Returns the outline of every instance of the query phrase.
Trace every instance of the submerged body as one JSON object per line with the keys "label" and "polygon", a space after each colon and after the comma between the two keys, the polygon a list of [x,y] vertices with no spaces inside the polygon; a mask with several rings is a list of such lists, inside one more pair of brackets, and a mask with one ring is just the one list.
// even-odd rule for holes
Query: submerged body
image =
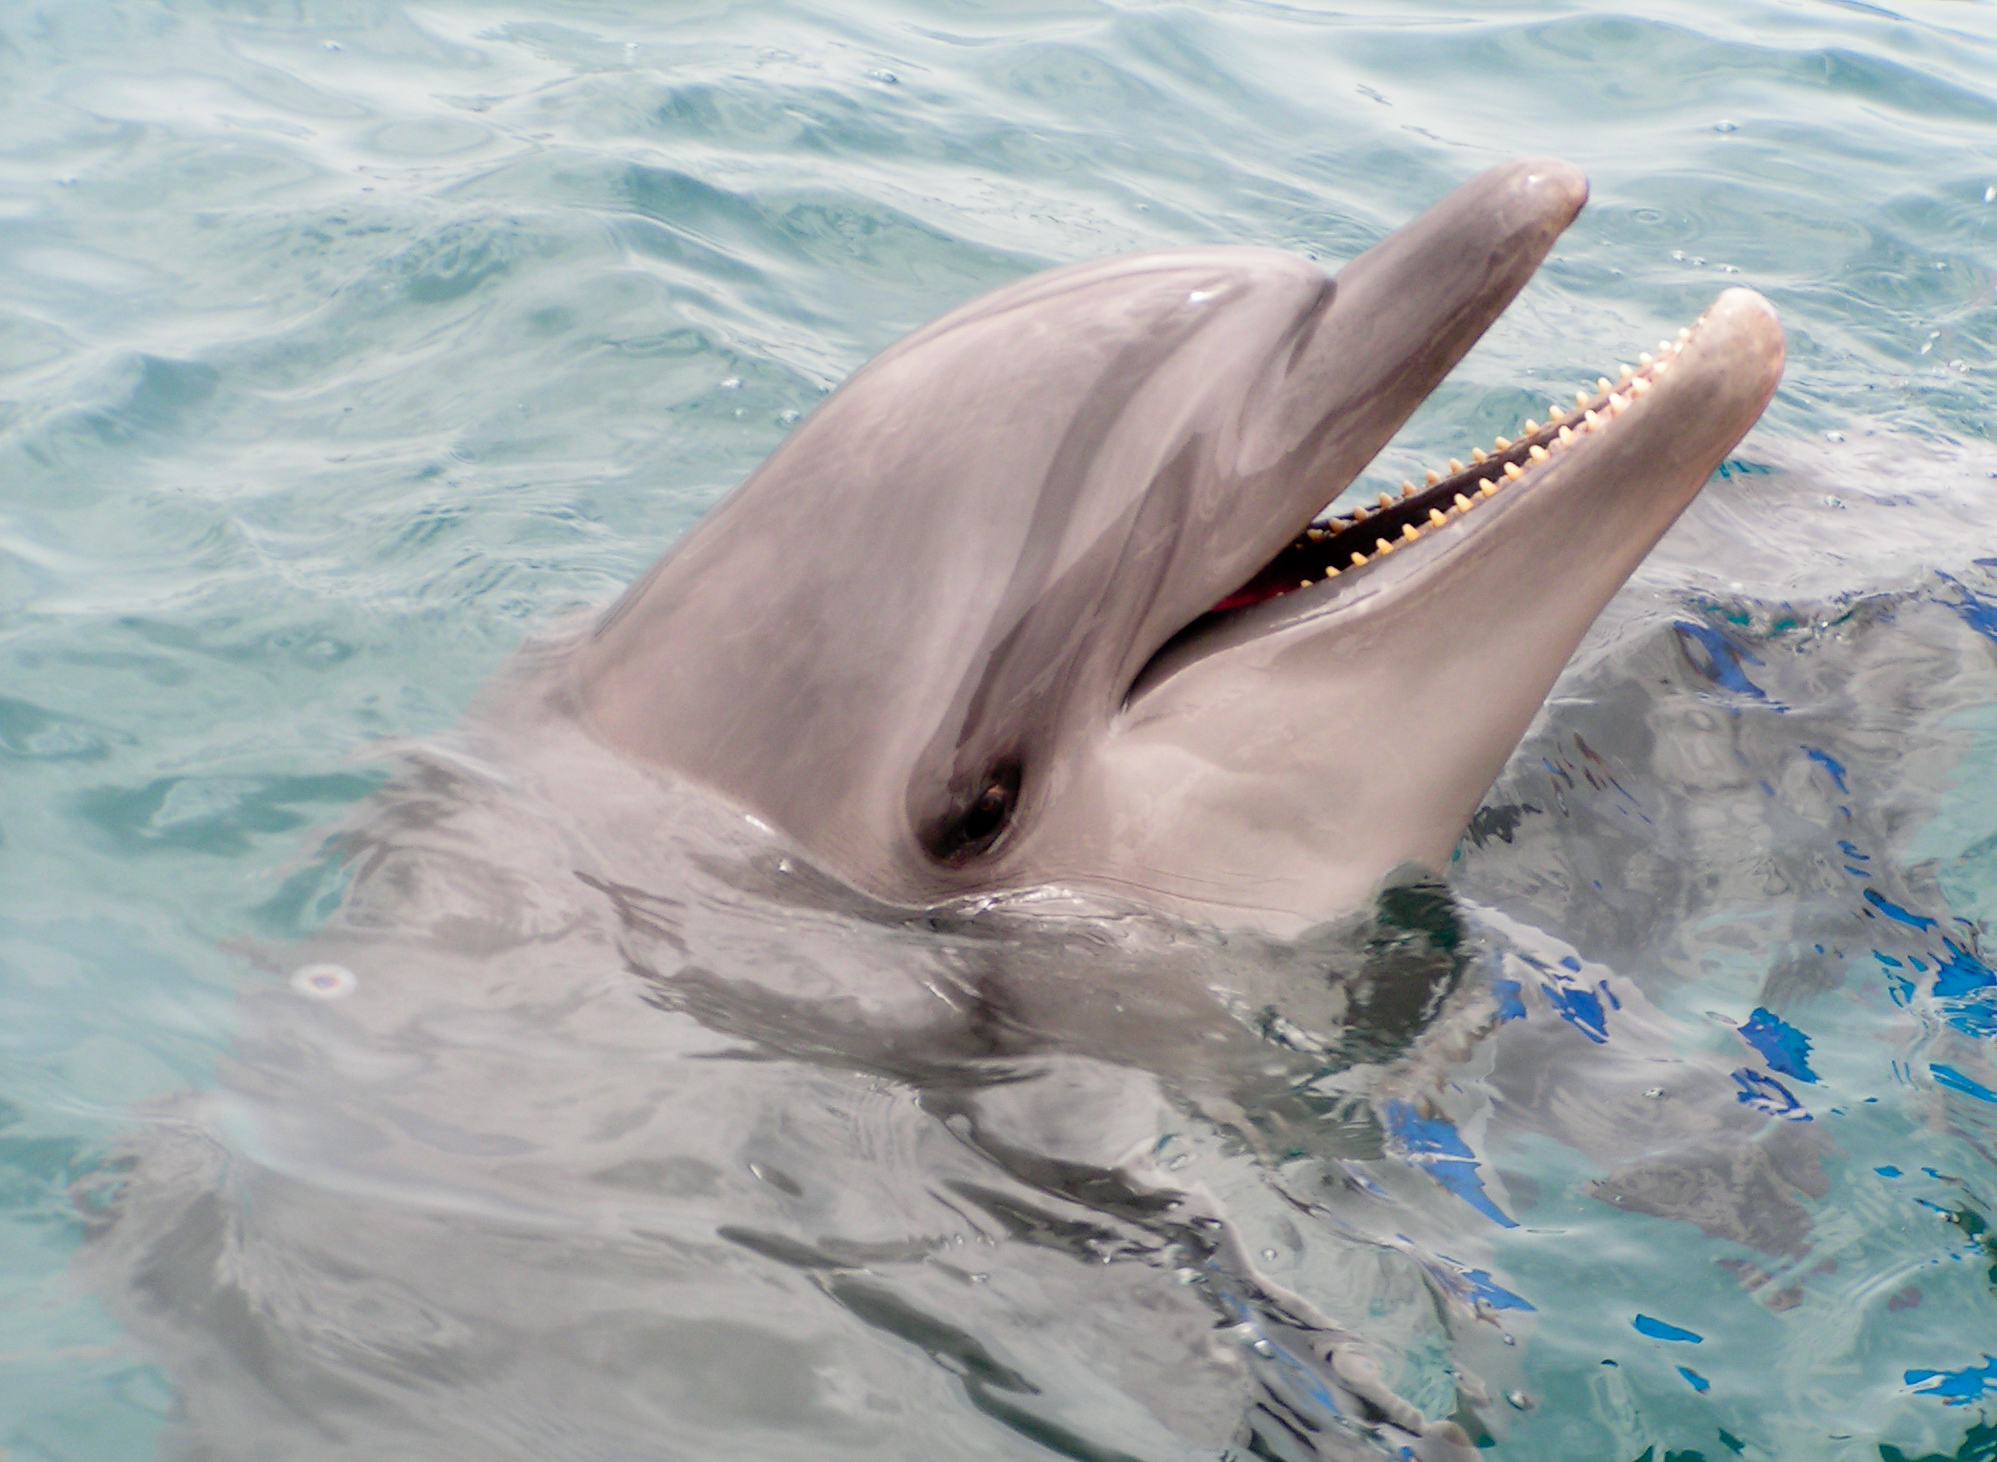
{"label": "submerged body", "polygon": [[1270,250],[1208,250],[1111,260],[1041,275],[967,306],[895,346],[852,379],[610,611],[574,657],[559,695],[600,742],[634,762],[688,776],[782,830],[822,867],[874,897],[909,906],[1054,883],[1111,891],[1185,916],[1287,934],[1360,906],[1398,865],[1440,866],[1590,622],[1765,406],[1781,374],[1783,335],[1758,295],[1731,290],[1656,360],[1513,441],[1375,511],[1310,527],[1522,287],[1586,198],[1586,181],[1564,163],[1513,163],[1474,180],[1337,275]]}

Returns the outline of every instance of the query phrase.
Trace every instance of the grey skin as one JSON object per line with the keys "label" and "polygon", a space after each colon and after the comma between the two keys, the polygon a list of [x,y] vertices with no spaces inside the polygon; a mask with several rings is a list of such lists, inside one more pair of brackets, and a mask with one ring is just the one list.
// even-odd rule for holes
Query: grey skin
{"label": "grey skin", "polygon": [[1440,867],[1587,627],[1766,404],[1780,376],[1784,338],[1767,304],[1744,289],[1723,294],[1658,387],[1600,432],[1392,558],[1184,630],[1268,563],[1351,481],[1514,297],[1586,200],[1585,177],[1557,160],[1508,163],[1471,181],[1329,279],[1309,261],[1267,250],[1212,249],[1127,257],[1052,271],[990,294],[901,341],[852,378],[612,609],[573,660],[571,694],[592,734],[625,757],[690,776],[779,828],[826,868],[875,897],[914,906],[1050,883],[1102,890],[1194,918],[1288,934],[1358,906],[1397,865]]}
{"label": "grey skin", "polygon": [[1666,378],[1611,425],[1392,558],[1184,630],[1281,551],[1356,475],[1514,297],[1586,200],[1586,179],[1565,163],[1535,159],[1485,172],[1328,279],[1307,260],[1264,250],[1216,249],[1127,257],[1054,271],[992,293],[907,338],[857,373],[610,611],[573,659],[569,693],[591,733],[626,758],[690,776],[779,828],[826,868],[876,898],[913,906],[1055,882],[1112,892],[1183,915],[1285,935],[1357,906],[1400,864],[1440,865],[1596,614],[1760,413],[1779,380],[1784,338],[1767,304],[1743,289],[1721,296]]}
{"label": "grey skin", "polygon": [[[148,1122],[108,1184],[85,1262],[122,1317],[174,1367],[177,1451],[200,1457],[546,1455],[550,1436],[609,1453],[782,1455],[1027,1457],[1076,1424],[1075,1455],[1210,1456],[1313,1376],[1368,1433],[1317,1432],[1320,1457],[1474,1457],[1463,1426],[1503,1428],[1520,1354],[1430,1255],[1461,1252],[1485,1221],[1405,1167],[1406,1202],[1316,1184],[1299,1200],[1230,1131],[1339,1161],[1380,1152],[1292,1095],[1308,1077],[1410,1047],[1401,1095],[1483,1035],[1488,1009],[1427,923],[1277,944],[1038,901],[1027,915],[903,921],[807,873],[736,815],[750,810],[866,894],[911,906],[1053,882],[1124,895],[1212,921],[1290,931],[1355,905],[1400,862],[1440,863],[1588,623],[1763,405],[1780,367],[1780,331],[1752,295],[1724,297],[1666,377],[1614,423],[1393,556],[1216,620],[1202,613],[1259,572],[1361,468],[1520,288],[1584,199],[1581,177],[1558,163],[1521,163],[1474,182],[1331,280],[1284,254],[1223,250],[1114,261],[1031,279],[921,331],[858,374],[588,636],[528,655],[472,729],[420,756],[343,831],[340,910],[303,945],[262,953],[293,978],[250,997],[224,1085]],[[1395,1333],[1449,1349],[1457,1419],[1430,1418],[1388,1384]],[[1307,1285],[1347,1318],[1391,1314],[1380,1345],[1255,1272],[1249,1234],[1285,1231]],[[1559,1028],[1522,1046],[1521,1067],[1579,1067]],[[963,822],[996,782],[1003,816],[979,838]],[[1615,1190],[1660,1213],[1671,1194],[1655,1179]],[[1204,1260],[1197,1287],[1158,1261]],[[1281,1012],[1283,1045],[1253,1017]]]}

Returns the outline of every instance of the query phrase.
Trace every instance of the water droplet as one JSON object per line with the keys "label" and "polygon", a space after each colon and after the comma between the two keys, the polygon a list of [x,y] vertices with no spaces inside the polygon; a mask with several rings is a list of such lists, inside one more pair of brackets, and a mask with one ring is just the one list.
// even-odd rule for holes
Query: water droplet
{"label": "water droplet", "polygon": [[1738,124],[1730,120],[1722,120],[1713,124],[1713,130],[1718,133],[1726,134],[1738,131]]}
{"label": "water droplet", "polygon": [[320,963],[301,967],[291,975],[289,983],[294,991],[309,998],[328,1001],[346,998],[358,988],[358,977],[350,970],[337,964]]}
{"label": "water droplet", "polygon": [[1274,1261],[1279,1258],[1279,1254],[1277,1250],[1273,1248],[1265,1248],[1262,1252],[1262,1258],[1266,1261]]}
{"label": "water droplet", "polygon": [[883,84],[892,85],[898,83],[898,76],[890,70],[884,68],[872,70],[868,74],[870,78]]}
{"label": "water droplet", "polygon": [[1654,1100],[1660,1099],[1666,1095],[1664,1088],[1657,1086],[1653,1086],[1645,1090],[1643,1094],[1646,1098]]}
{"label": "water droplet", "polygon": [[1521,1390],[1514,1389],[1506,1392],[1505,1397],[1506,1401],[1517,1410],[1524,1411],[1530,1409],[1531,1403],[1530,1398]]}
{"label": "water droplet", "polygon": [[1834,431],[1828,431],[1824,433],[1825,441],[1835,444],[1845,442],[1845,437],[1842,432]]}
{"label": "water droplet", "polygon": [[737,390],[743,385],[740,377],[731,376],[720,383],[720,388],[724,390]]}
{"label": "water droplet", "polygon": [[1997,200],[1997,185],[1987,186],[1983,194],[1983,201],[1989,203]]}
{"label": "water droplet", "polygon": [[338,42],[330,40],[322,42],[324,50],[331,52],[339,52],[342,48]]}

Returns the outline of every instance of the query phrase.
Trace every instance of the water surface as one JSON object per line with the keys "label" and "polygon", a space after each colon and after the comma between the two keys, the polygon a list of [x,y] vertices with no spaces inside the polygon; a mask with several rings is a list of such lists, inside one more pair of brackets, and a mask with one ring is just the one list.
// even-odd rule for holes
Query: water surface
{"label": "water surface", "polygon": [[[1286,6],[99,4],[0,4],[0,1419],[8,1456],[1207,1455],[1316,1417],[1320,1450],[1373,1445],[1329,1416],[1279,1292],[1337,1325],[1406,1404],[1519,1458],[1990,1456],[1997,1403],[1997,995],[1981,941],[1997,895],[1997,591],[1991,242],[1997,231],[1997,21],[1988,5]],[[1783,314],[1791,368],[1767,419],[1598,628],[1462,846],[1451,907],[1418,899],[1333,947],[1262,950],[1133,921],[1047,918],[914,932],[827,891],[648,853],[678,912],[584,896],[560,861],[487,857],[498,826],[593,840],[603,867],[640,855],[560,802],[498,802],[450,730],[523,638],[615,593],[874,351],[950,306],[1038,268],[1123,250],[1215,242],[1279,245],[1335,266],[1481,167],[1536,152],[1584,165],[1594,200],[1530,289],[1358,487],[1373,492],[1516,423],[1748,283]],[[425,743],[435,837],[403,836],[366,809],[395,767],[367,753],[404,737]],[[959,1049],[918,992],[949,981],[1010,991],[1008,1041]],[[360,971],[349,1001],[312,1001],[284,978],[315,947]],[[381,905],[348,894],[367,847],[422,874]],[[1124,1180],[1201,1188],[1233,1248]]]}

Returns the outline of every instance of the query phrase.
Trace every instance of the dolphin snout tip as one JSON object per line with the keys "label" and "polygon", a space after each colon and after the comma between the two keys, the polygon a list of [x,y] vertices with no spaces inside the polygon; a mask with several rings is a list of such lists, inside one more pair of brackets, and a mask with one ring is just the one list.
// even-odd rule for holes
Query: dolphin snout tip
{"label": "dolphin snout tip", "polygon": [[1529,199],[1535,213],[1545,217],[1557,230],[1565,228],[1579,213],[1589,199],[1589,181],[1583,169],[1557,158],[1540,157],[1523,159],[1512,165],[1516,188]]}
{"label": "dolphin snout tip", "polygon": [[1721,293],[1707,311],[1705,329],[1712,337],[1723,342],[1737,369],[1758,366],[1768,393],[1772,394],[1786,361],[1786,336],[1776,311],[1766,298],[1751,288],[1735,286]]}
{"label": "dolphin snout tip", "polygon": [[1745,286],[1735,286],[1722,291],[1710,308],[1709,316],[1715,320],[1726,319],[1737,327],[1779,340],[1783,338],[1783,332],[1777,312],[1767,299],[1757,291]]}

